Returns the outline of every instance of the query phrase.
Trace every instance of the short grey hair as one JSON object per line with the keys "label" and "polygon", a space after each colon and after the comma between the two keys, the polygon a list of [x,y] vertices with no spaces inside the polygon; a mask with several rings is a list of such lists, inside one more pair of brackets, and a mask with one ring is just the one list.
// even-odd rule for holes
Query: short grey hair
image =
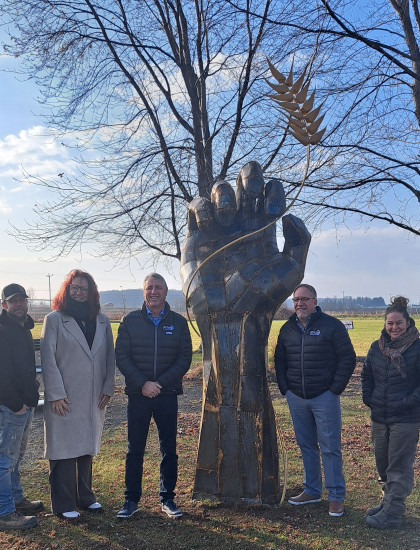
{"label": "short grey hair", "polygon": [[294,291],[293,294],[300,288],[307,288],[310,292],[312,296],[313,299],[317,299],[317,293],[314,287],[311,285],[303,283],[297,286]]}
{"label": "short grey hair", "polygon": [[163,276],[157,273],[150,273],[144,278],[143,285],[143,289],[145,289],[147,282],[150,278],[159,279],[157,280],[161,281],[167,291],[168,289],[168,287],[166,282]]}

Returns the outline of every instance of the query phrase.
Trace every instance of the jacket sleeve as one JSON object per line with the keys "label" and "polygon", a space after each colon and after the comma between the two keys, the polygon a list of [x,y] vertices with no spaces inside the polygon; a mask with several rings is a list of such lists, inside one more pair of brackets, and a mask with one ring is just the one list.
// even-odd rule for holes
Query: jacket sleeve
{"label": "jacket sleeve", "polygon": [[107,318],[106,327],[106,343],[107,347],[106,360],[106,377],[102,389],[102,394],[109,396],[113,396],[115,389],[115,352],[114,347],[113,336],[111,326],[109,321]]}
{"label": "jacket sleeve", "polygon": [[56,354],[58,335],[60,320],[59,315],[49,314],[44,319],[41,335],[40,345],[42,370],[44,385],[44,393],[47,401],[55,401],[61,399],[68,397],[67,396],[62,377],[56,361]]}
{"label": "jacket sleeve", "polygon": [[343,392],[356,366],[356,357],[355,352],[346,328],[344,326],[340,321],[336,320],[336,322],[332,332],[334,353],[336,358],[337,364],[333,380],[329,390],[333,393],[339,395]]}
{"label": "jacket sleeve", "polygon": [[[411,407],[415,406],[420,407],[420,382],[414,389],[411,394],[403,398],[402,403],[402,407]],[[420,352],[418,352],[415,359],[415,368],[417,375],[417,380],[420,380]]]}
{"label": "jacket sleeve", "polygon": [[372,345],[369,350],[366,358],[364,362],[361,374],[362,396],[363,403],[368,407],[370,407],[371,398],[373,393],[374,387],[374,380],[373,376],[371,359],[372,351]]}
{"label": "jacket sleeve", "polygon": [[280,332],[279,334],[275,351],[274,360],[277,380],[280,392],[284,396],[288,390],[288,385],[286,373],[287,373],[286,355],[285,350],[280,339]]}
{"label": "jacket sleeve", "polygon": [[157,382],[161,385],[163,390],[167,387],[173,386],[178,380],[182,380],[182,378],[189,369],[192,359],[192,344],[191,337],[187,321],[182,317],[179,318],[182,325],[180,340],[177,355],[175,360],[169,368],[165,370],[165,372],[159,375]]}
{"label": "jacket sleeve", "polygon": [[0,365],[0,402],[12,411],[16,412],[20,411],[25,403],[23,402],[21,394],[16,387],[15,376],[16,374],[14,366],[11,347],[5,334],[0,334],[0,354],[1,358]]}
{"label": "jacket sleeve", "polygon": [[116,365],[125,378],[126,387],[130,389],[130,391],[141,393],[141,389],[148,379],[135,365],[132,359],[131,352],[131,340],[126,318],[123,318],[119,326],[115,349],[116,361]]}

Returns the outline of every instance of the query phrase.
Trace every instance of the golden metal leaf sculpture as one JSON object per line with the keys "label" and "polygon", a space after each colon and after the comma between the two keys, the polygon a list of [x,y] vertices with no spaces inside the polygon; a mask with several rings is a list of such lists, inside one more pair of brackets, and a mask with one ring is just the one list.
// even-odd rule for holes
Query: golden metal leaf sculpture
{"label": "golden metal leaf sculpture", "polygon": [[293,78],[293,65],[287,78],[267,59],[268,64],[272,75],[277,82],[273,83],[268,80],[266,80],[269,85],[277,93],[273,95],[267,94],[287,115],[287,124],[290,129],[290,133],[302,144],[306,146],[317,144],[322,138],[327,128],[319,129],[324,118],[325,114],[318,117],[322,104],[314,109],[315,91],[308,97],[310,81],[305,82],[305,71],[294,83]]}

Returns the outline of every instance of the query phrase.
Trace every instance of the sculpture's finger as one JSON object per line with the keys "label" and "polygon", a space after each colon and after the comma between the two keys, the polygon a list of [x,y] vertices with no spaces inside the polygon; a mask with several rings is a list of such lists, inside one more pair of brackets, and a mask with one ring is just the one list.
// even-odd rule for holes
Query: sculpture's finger
{"label": "sculpture's finger", "polygon": [[213,205],[215,218],[218,224],[225,227],[229,226],[233,221],[236,211],[236,204],[235,193],[230,184],[224,181],[214,183],[211,194],[211,201]]}
{"label": "sculpture's finger", "polygon": [[278,218],[285,212],[286,208],[286,199],[284,189],[282,184],[280,180],[276,179],[271,179],[266,185],[264,192],[264,204],[267,215],[273,218]]}
{"label": "sculpture's finger", "polygon": [[311,236],[305,225],[301,219],[290,214],[283,217],[282,221],[283,227],[283,232],[285,243],[284,242],[283,254],[286,254],[295,260],[301,265],[305,264],[308,251],[311,239]]}
{"label": "sculpture's finger", "polygon": [[191,200],[188,206],[188,215],[187,217],[188,231],[193,232],[199,230],[206,233],[210,232],[214,225],[214,214],[213,207],[210,201],[202,197]]}
{"label": "sculpture's finger", "polygon": [[238,176],[236,184],[236,195],[237,209],[248,207],[246,206],[254,207],[257,199],[262,198],[264,189],[264,179],[262,169],[258,162],[254,161],[251,161],[242,168]]}

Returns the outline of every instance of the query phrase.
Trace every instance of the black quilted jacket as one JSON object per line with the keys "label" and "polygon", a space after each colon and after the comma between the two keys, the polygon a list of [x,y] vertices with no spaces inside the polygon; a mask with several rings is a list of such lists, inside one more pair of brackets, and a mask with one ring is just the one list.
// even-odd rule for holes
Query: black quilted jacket
{"label": "black quilted jacket", "polygon": [[403,354],[407,379],[402,377],[393,363],[380,352],[378,341],[374,342],[369,351],[362,370],[362,391],[363,401],[371,410],[371,420],[385,424],[398,423],[415,423],[420,422],[420,339],[417,339]]}
{"label": "black quilted jacket", "polygon": [[307,399],[314,398],[328,390],[338,395],[343,392],[355,368],[355,353],[346,328],[339,320],[322,312],[318,305],[316,310],[311,316],[309,324],[303,333],[296,323],[296,313],[284,324],[280,331],[275,352],[275,367],[280,391],[283,395],[289,390],[297,396]]}
{"label": "black quilted jacket", "polygon": [[126,386],[125,391],[128,395],[133,394],[141,395],[141,389],[146,381],[157,381],[162,387],[161,394],[182,394],[182,378],[189,369],[192,357],[192,347],[190,333],[186,319],[180,315],[170,310],[169,304],[165,302],[165,315],[157,327],[153,323],[147,316],[146,307],[143,303],[142,309],[131,312],[124,316],[120,325],[116,342],[116,365],[125,377]]}

